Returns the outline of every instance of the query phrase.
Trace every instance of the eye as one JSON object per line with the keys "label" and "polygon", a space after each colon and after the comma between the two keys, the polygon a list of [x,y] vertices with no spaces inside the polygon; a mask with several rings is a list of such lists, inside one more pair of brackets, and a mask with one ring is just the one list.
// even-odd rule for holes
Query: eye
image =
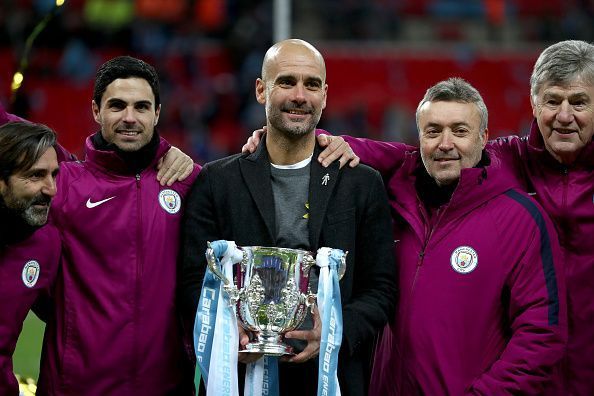
{"label": "eye", "polygon": [[124,109],[125,108],[125,104],[123,102],[115,101],[113,102],[109,102],[108,107],[110,109],[115,111],[119,111]]}
{"label": "eye", "polygon": [[544,100],[543,104],[548,107],[553,108],[554,108],[560,105],[560,101],[557,99],[553,98],[549,98]]}
{"label": "eye", "polygon": [[582,110],[586,108],[588,104],[588,101],[584,100],[576,100],[571,103],[572,107],[577,110]]}
{"label": "eye", "polygon": [[140,103],[136,105],[135,108],[140,111],[146,111],[150,109],[150,104],[146,103]]}
{"label": "eye", "polygon": [[294,80],[289,78],[279,78],[281,79],[277,80],[277,85],[283,88],[289,88],[293,86],[294,84]]}
{"label": "eye", "polygon": [[321,82],[316,80],[310,80],[312,81],[307,81],[305,84],[306,88],[313,90],[317,90],[321,88]]}

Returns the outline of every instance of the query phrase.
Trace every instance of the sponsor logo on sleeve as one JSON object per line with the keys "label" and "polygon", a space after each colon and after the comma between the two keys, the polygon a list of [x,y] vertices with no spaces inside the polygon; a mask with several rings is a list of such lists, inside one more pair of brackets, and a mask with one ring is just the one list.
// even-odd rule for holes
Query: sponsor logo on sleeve
{"label": "sponsor logo on sleeve", "polygon": [[38,262],[34,260],[30,260],[24,265],[22,273],[22,280],[26,287],[30,288],[34,287],[37,282],[39,278],[40,272],[40,266]]}
{"label": "sponsor logo on sleeve", "polygon": [[179,194],[175,191],[170,189],[165,189],[160,192],[158,198],[160,204],[163,209],[169,213],[172,214],[178,213],[181,207],[181,198]]}
{"label": "sponsor logo on sleeve", "polygon": [[477,267],[478,261],[478,256],[475,250],[468,246],[462,246],[455,249],[452,254],[450,260],[452,268],[457,272],[462,274],[466,274],[471,272]]}

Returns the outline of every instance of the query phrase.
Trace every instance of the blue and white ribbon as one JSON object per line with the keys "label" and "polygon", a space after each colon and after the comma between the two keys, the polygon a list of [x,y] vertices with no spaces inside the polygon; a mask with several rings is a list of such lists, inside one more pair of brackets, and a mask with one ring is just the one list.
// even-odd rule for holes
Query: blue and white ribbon
{"label": "blue and white ribbon", "polygon": [[319,249],[316,256],[316,263],[320,268],[317,299],[322,323],[322,329],[319,358],[318,389],[318,396],[341,396],[337,374],[338,356],[342,340],[342,331],[343,327],[341,302],[338,273],[343,261],[344,251],[337,249],[324,248]]}
{"label": "blue and white ribbon", "polygon": [[[205,276],[194,328],[194,337],[197,360],[206,384],[207,395],[238,396],[237,372],[237,359],[238,337],[237,321],[234,310],[230,304],[229,297],[223,290],[223,283],[207,268]],[[232,266],[242,260],[242,252],[236,246],[234,242],[222,241],[215,241],[210,245],[226,279],[233,280]]]}
{"label": "blue and white ribbon", "polygon": [[279,396],[278,371],[278,358],[274,356],[264,356],[260,359],[247,365],[244,390],[244,396],[259,396],[263,395],[272,396]]}
{"label": "blue and white ribbon", "polygon": [[[237,371],[238,334],[234,307],[230,305],[229,296],[224,292],[222,282],[207,268],[205,275],[194,328],[194,342],[197,361],[207,387],[207,395],[238,396]],[[322,325],[319,362],[318,396],[341,395],[337,376],[338,356],[342,340],[342,312],[338,274],[343,261],[344,252],[338,249],[320,248],[316,256],[316,265],[320,267],[317,302]],[[269,356],[265,356],[256,362],[247,366],[244,396],[257,396],[262,395],[279,396],[278,380],[278,358]],[[237,248],[234,242],[221,240],[210,243],[218,263],[227,279],[233,279],[232,266],[241,261],[243,255],[241,250]]]}

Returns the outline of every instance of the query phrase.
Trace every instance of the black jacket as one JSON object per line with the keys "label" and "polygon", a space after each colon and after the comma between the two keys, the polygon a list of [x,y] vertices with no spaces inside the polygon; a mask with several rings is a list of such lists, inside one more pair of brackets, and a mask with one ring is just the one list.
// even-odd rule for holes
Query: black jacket
{"label": "black jacket", "polygon": [[[367,390],[371,354],[374,337],[392,315],[396,299],[396,269],[393,256],[393,244],[389,206],[382,181],[377,171],[362,165],[355,168],[346,167],[340,170],[337,162],[325,169],[315,160],[322,149],[316,146],[311,165],[309,192],[309,237],[311,249],[314,253],[320,247],[338,248],[348,251],[346,273],[340,282],[344,328],[339,364],[339,379],[343,395],[364,395]],[[195,315],[206,264],[205,256],[206,242],[222,239],[233,240],[240,246],[275,246],[275,215],[273,194],[270,179],[270,164],[264,140],[255,153],[235,155],[205,165],[194,184],[187,200],[182,234],[183,238],[180,278],[182,301],[189,316]],[[296,393],[307,382],[317,381],[317,359],[311,359],[306,378],[293,378],[291,387]],[[329,177],[326,186],[321,183],[326,173]],[[283,378],[281,371],[281,388],[285,388]],[[292,364],[280,364],[281,368]]]}

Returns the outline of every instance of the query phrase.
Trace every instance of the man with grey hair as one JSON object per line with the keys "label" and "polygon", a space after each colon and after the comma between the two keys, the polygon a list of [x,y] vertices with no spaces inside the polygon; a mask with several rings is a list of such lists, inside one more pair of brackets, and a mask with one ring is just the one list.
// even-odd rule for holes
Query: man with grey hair
{"label": "man with grey hair", "polygon": [[501,174],[501,162],[484,151],[488,136],[486,107],[478,91],[462,79],[452,78],[431,87],[419,105],[416,116],[421,149],[409,152],[386,184],[393,208],[400,299],[395,317],[385,328],[377,347],[370,392],[374,395],[540,394],[553,380],[552,373],[562,357],[566,334],[566,313],[561,265],[561,253],[554,227],[541,207],[526,194],[512,188]]}
{"label": "man with grey hair", "polygon": [[18,385],[12,370],[12,357],[23,322],[32,306],[42,297],[49,295],[58,268],[61,242],[57,231],[52,225],[46,225],[50,205],[56,193],[56,175],[58,171],[57,153],[53,146],[57,143],[55,133],[45,125],[20,122],[11,122],[0,127],[0,282],[2,286],[0,290],[0,395],[18,394]]}
{"label": "man with grey hair", "polygon": [[[486,145],[492,158],[498,158],[505,178],[533,196],[545,209],[555,224],[563,251],[567,283],[569,332],[567,349],[562,368],[564,394],[588,396],[594,394],[594,306],[594,288],[590,287],[594,279],[594,245],[591,237],[594,233],[594,144],[592,140],[594,133],[594,46],[583,41],[569,40],[551,45],[542,52],[535,65],[531,78],[531,101],[534,119],[528,137],[522,138],[514,136],[494,140]],[[387,178],[401,165],[406,153],[415,148],[398,142],[380,142],[343,136],[363,162],[377,169]],[[331,148],[340,146],[341,138],[322,136],[320,144],[324,145],[331,141]],[[328,161],[334,159],[337,155],[324,151],[319,160]]]}

